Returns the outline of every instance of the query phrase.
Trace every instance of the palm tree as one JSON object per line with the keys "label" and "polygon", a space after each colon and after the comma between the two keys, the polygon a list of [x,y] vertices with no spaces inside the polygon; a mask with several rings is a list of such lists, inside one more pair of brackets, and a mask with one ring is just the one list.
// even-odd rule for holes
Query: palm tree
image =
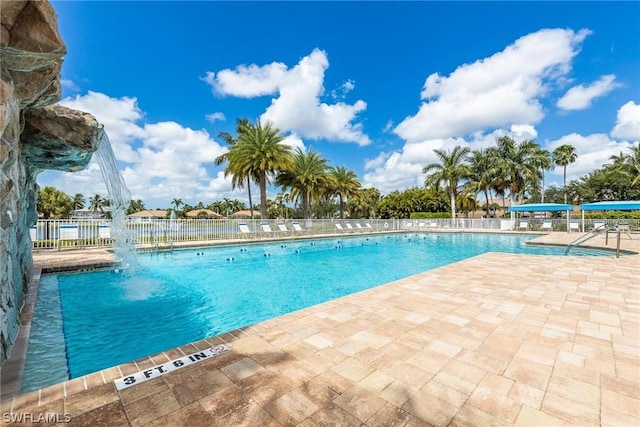
{"label": "palm tree", "polygon": [[182,200],[178,198],[173,198],[175,199],[172,199],[171,203],[174,207],[174,211],[176,211],[177,212],[180,206],[184,204]]}
{"label": "palm tree", "polygon": [[[219,132],[218,136],[229,146],[229,150],[225,153],[217,157],[214,161],[215,165],[220,165],[225,162],[227,162],[224,172],[224,176],[232,175],[232,189],[238,188],[242,189],[246,183],[248,192],[249,208],[253,219],[253,208],[251,192],[251,179],[258,180],[258,177],[252,175],[250,170],[242,170],[238,160],[234,156],[236,150],[231,150],[239,144],[239,139],[226,132]],[[245,118],[241,118],[236,120],[236,134],[239,135],[251,124],[249,120]]]}
{"label": "palm tree", "polygon": [[285,138],[279,134],[279,129],[275,128],[268,122],[264,125],[258,120],[255,125],[248,121],[239,128],[237,142],[230,147],[229,156],[229,162],[237,166],[233,170],[245,176],[257,177],[259,181],[261,218],[267,218],[267,185],[271,177],[282,171],[292,170],[293,164],[293,157],[291,153],[291,147],[281,143]]}
{"label": "palm tree", "polygon": [[75,210],[83,209],[85,205],[85,200],[84,196],[80,193],[77,193],[73,196],[72,201],[72,209]]}
{"label": "palm tree", "polygon": [[328,176],[327,172],[328,168],[326,159],[312,149],[305,153],[300,148],[296,148],[293,154],[292,168],[286,171],[279,173],[276,178],[276,184],[286,189],[291,189],[290,196],[291,200],[301,199],[303,219],[309,218],[309,211],[310,201],[317,198],[328,182]]}
{"label": "palm tree", "polygon": [[559,166],[563,166],[563,179],[564,199],[564,203],[567,204],[566,183],[566,173],[567,165],[576,161],[577,155],[575,151],[575,147],[568,144],[563,144],[555,149],[552,155],[554,164]]}
{"label": "palm tree", "polygon": [[631,154],[627,156],[627,162],[629,170],[632,180],[632,185],[636,185],[640,184],[640,144],[630,147]]}
{"label": "palm tree", "polygon": [[345,199],[349,199],[357,195],[361,187],[361,183],[359,181],[355,172],[351,170],[347,170],[345,166],[338,166],[334,167],[331,167],[329,173],[329,190],[333,195],[337,195],[339,198],[340,218],[344,220],[344,203]]}
{"label": "palm tree", "polygon": [[471,169],[466,163],[467,156],[470,152],[470,148],[466,147],[456,146],[452,151],[446,151],[438,149],[433,150],[436,154],[440,161],[439,163],[432,163],[425,166],[421,172],[428,174],[425,181],[426,186],[438,187],[442,182],[449,196],[451,209],[452,219],[455,220],[456,214],[456,196],[458,192],[458,185],[460,180],[468,177],[471,173]]}
{"label": "palm tree", "polygon": [[134,200],[132,199],[126,212],[127,214],[128,215],[137,212],[139,212],[145,209],[144,202],[140,199]]}
{"label": "palm tree", "polygon": [[89,210],[95,212],[99,211],[102,212],[105,210],[103,209],[107,204],[107,200],[98,194],[96,194],[90,198],[89,203]]}
{"label": "palm tree", "polygon": [[[496,146],[490,151],[492,159],[492,174],[496,176],[498,181],[503,183],[502,186],[509,189],[511,206],[515,205],[516,199],[525,195],[527,189],[538,188],[540,180],[542,176],[542,168],[548,161],[548,152],[544,150],[533,140],[525,140],[519,143],[507,136],[503,136],[496,139]],[[515,219],[513,210],[511,213],[511,220]]]}
{"label": "palm tree", "polygon": [[[491,159],[487,150],[475,150],[470,153],[469,161],[470,163],[471,173],[468,177],[468,181],[465,187],[465,189],[473,194],[482,193],[484,194],[487,206],[489,206],[489,191],[494,184],[494,179],[491,173],[490,163]],[[487,217],[489,217],[489,213],[487,210]]]}

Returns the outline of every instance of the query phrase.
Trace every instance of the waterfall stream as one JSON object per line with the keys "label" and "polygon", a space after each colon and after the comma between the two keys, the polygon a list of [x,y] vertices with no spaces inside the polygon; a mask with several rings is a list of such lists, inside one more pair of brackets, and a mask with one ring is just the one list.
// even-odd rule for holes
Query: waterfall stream
{"label": "waterfall stream", "polygon": [[99,146],[94,155],[100,167],[108,193],[112,217],[111,236],[115,241],[114,246],[116,261],[121,269],[134,269],[137,264],[137,254],[134,245],[133,236],[128,227],[126,221],[126,212],[131,200],[131,194],[127,187],[123,177],[118,168],[114,153],[106,132],[104,132]]}

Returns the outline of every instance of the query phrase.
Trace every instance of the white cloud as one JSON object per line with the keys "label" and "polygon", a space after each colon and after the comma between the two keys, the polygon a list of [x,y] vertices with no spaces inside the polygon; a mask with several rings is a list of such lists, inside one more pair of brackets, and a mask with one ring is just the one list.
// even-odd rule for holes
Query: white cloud
{"label": "white cloud", "polygon": [[587,86],[581,85],[575,86],[569,89],[562,98],[558,99],[557,106],[564,110],[582,110],[589,107],[595,98],[601,97],[607,94],[621,85],[615,82],[615,75],[603,75],[600,79]]}
{"label": "white cloud", "polygon": [[301,138],[300,138],[294,133],[289,134],[291,135],[286,136],[282,143],[289,146],[293,149],[300,148],[303,152],[307,150],[304,143]]}
{"label": "white cloud", "polygon": [[76,92],[80,91],[80,89],[72,80],[66,79],[61,79],[60,81],[63,88]]}
{"label": "white cloud", "polygon": [[[357,114],[366,109],[366,103],[360,99],[353,104],[341,102],[330,104],[319,101],[324,92],[324,74],[329,65],[326,52],[315,48],[309,55],[302,58],[291,70],[286,65],[276,62],[262,66],[252,64],[239,66],[234,70],[225,69],[216,73],[208,72],[204,79],[212,88],[215,94],[250,98],[267,95],[278,95],[271,100],[271,104],[260,118],[262,122],[269,121],[281,130],[294,132],[302,138],[331,140],[341,142],[353,142],[363,145],[369,144],[371,139],[363,132],[361,123],[354,123]],[[354,82],[348,81],[341,87],[343,91],[353,89]]]}
{"label": "white cloud", "polygon": [[[133,198],[144,200],[148,207],[166,206],[173,197],[185,200],[211,201],[223,197],[237,197],[238,192],[231,192],[231,177],[224,178],[222,171],[212,178],[210,174],[214,159],[225,151],[205,130],[194,130],[174,122],[143,123],[143,114],[134,98],[112,98],[102,93],[90,92],[85,95],[66,99],[61,102],[67,106],[92,113],[103,125],[111,140],[114,153],[118,160],[127,163],[121,172]],[[86,170],[74,173],[59,173],[53,180],[56,187],[69,194],[81,193],[87,196],[98,194],[106,196],[106,187],[96,160],[92,159]]]}
{"label": "white cloud", "polygon": [[405,118],[395,129],[396,134],[409,142],[468,135],[489,128],[507,126],[514,123],[525,123],[534,124],[540,121],[544,115],[539,99],[547,94],[554,84],[562,81],[570,70],[572,60],[578,52],[582,41],[591,33],[587,30],[577,31],[558,29],[545,29],[522,37],[502,51],[491,56],[459,67],[447,77],[436,73],[427,76],[421,96],[424,101],[415,115]]}
{"label": "white cloud", "polygon": [[226,121],[226,119],[225,115],[221,112],[213,112],[215,113],[208,114],[204,117],[210,122],[213,123],[216,121]]}
{"label": "white cloud", "polygon": [[635,142],[640,141],[640,105],[632,101],[629,101],[618,110],[616,123],[611,133],[611,137],[619,139],[624,139]]}
{"label": "white cloud", "polygon": [[101,93],[90,91],[85,95],[78,95],[61,99],[60,104],[70,108],[91,113],[104,127],[107,132],[117,160],[132,163],[139,161],[138,155],[131,147],[132,142],[137,139],[143,137],[144,131],[136,122],[144,117],[137,104],[137,99],[128,97],[113,98]]}
{"label": "white cloud", "polygon": [[[600,133],[585,136],[575,133],[564,136],[547,144],[547,150],[552,151],[561,145],[567,144],[573,146],[576,150],[577,158],[575,162],[567,166],[567,183],[602,167],[604,164],[611,163],[610,157],[614,155],[618,155],[622,152],[627,153],[632,144],[627,142],[617,142],[612,140],[605,134]],[[558,176],[557,184],[562,185],[563,168],[558,166],[550,174]]]}

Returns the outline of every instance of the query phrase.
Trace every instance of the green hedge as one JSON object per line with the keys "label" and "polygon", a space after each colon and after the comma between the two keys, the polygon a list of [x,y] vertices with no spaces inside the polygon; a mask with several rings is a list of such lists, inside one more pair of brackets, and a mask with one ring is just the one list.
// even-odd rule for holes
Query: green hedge
{"label": "green hedge", "polygon": [[451,217],[451,213],[449,212],[413,212],[409,215],[411,219],[450,219]]}
{"label": "green hedge", "polygon": [[[584,219],[640,219],[640,211],[592,211],[590,212],[585,212]],[[572,217],[576,217],[577,215],[573,213]]]}

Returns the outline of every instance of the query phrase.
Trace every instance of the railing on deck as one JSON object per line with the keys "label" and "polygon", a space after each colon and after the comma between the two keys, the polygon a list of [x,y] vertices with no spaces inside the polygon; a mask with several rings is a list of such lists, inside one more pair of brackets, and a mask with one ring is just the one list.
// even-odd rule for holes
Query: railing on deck
{"label": "railing on deck", "polygon": [[[319,236],[333,234],[353,234],[369,232],[412,231],[492,230],[497,231],[517,230],[522,231],[567,231],[567,219],[541,220],[528,220],[527,230],[518,228],[518,218],[513,222],[508,219],[458,218],[454,219],[420,220],[410,219],[311,220],[293,219],[281,220],[271,219],[267,220],[217,219],[166,219],[128,220],[127,224],[134,243],[140,246],[165,244],[170,245],[177,242],[198,242],[270,237],[275,238],[289,236]],[[72,219],[63,220],[41,220],[29,230],[33,249],[57,249],[111,246],[113,242],[112,224],[110,220]],[[602,223],[612,226],[620,224],[620,220],[585,220],[584,230],[588,231]],[[639,230],[640,220],[623,221],[632,230]],[[551,227],[542,227],[543,223],[551,221]]]}

